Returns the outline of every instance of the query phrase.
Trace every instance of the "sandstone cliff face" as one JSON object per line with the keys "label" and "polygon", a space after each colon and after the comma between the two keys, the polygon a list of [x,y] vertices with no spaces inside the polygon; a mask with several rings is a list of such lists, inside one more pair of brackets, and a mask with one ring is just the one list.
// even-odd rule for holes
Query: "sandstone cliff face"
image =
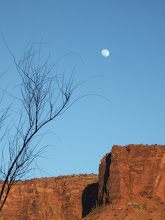
{"label": "sandstone cliff face", "polygon": [[60,176],[56,178],[46,178],[29,180],[24,182],[18,182],[18,184],[12,188],[11,192],[5,205],[0,215],[1,220],[40,220],[55,220],[76,220],[80,219],[87,214],[92,208],[94,206],[97,199],[98,175],[90,174],[92,175],[80,175]]}
{"label": "sandstone cliff face", "polygon": [[113,146],[111,153],[108,153],[101,161],[99,168],[99,183],[98,180],[98,175],[78,175],[62,176],[55,178],[34,179],[23,182],[19,182],[12,190],[4,207],[4,208],[0,214],[0,220],[47,220],[77,220],[82,218],[91,220],[98,219],[98,220],[121,219],[130,220],[135,219],[139,220],[143,219],[148,220],[165,220],[165,146],[154,145],[150,146],[146,145],[129,145],[124,147],[118,146]]}
{"label": "sandstone cliff face", "polygon": [[150,146],[146,145],[129,145],[124,147],[120,146],[113,146],[111,153],[106,154],[106,155],[101,161],[99,168],[99,180],[98,201],[99,205],[117,202],[123,203],[123,204],[135,198],[143,197],[149,199],[156,199],[161,202],[165,202],[165,145],[154,145]]}

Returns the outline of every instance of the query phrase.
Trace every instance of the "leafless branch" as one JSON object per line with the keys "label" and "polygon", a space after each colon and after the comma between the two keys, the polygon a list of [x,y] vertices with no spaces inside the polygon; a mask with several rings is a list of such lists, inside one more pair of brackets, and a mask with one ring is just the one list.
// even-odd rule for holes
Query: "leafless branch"
{"label": "leafless branch", "polygon": [[[71,97],[75,88],[73,87],[74,81],[74,77],[72,73],[67,81],[64,74],[55,73],[54,68],[57,62],[51,65],[48,58],[43,64],[41,61],[41,50],[36,51],[32,46],[26,48],[23,55],[18,62],[15,57],[5,42],[7,48],[13,58],[17,70],[22,82],[21,85],[21,98],[16,98],[22,103],[22,109],[19,120],[17,125],[14,124],[15,135],[8,140],[8,146],[9,160],[7,164],[4,159],[4,149],[2,148],[1,156],[0,178],[3,182],[0,194],[0,211],[2,210],[10,191],[11,187],[31,170],[31,165],[34,160],[39,157],[45,148],[40,148],[36,151],[37,144],[33,144],[34,139],[42,128],[51,121],[63,113],[68,108]],[[10,109],[5,109],[0,112],[0,129],[1,129]]]}

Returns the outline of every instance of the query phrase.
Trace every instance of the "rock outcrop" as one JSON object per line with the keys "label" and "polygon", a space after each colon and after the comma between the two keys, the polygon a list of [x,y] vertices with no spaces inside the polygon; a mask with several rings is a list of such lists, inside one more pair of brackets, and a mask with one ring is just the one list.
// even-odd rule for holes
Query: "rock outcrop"
{"label": "rock outcrop", "polygon": [[88,214],[95,205],[97,199],[98,179],[98,175],[92,174],[88,175],[78,175],[60,176],[56,178],[49,178],[35,179],[19,182],[13,187],[0,215],[1,220],[40,220],[77,220]]}
{"label": "rock outcrop", "polygon": [[99,205],[104,204],[117,203],[121,203],[125,204],[135,198],[156,199],[161,202],[165,202],[165,145],[150,145],[152,146],[144,145],[129,145],[124,147],[114,145],[111,152],[107,154],[101,161],[99,168],[99,180],[98,201]]}
{"label": "rock outcrop", "polygon": [[118,220],[123,219],[130,220],[135,219],[139,220],[143,219],[148,220],[165,220],[165,145],[154,145],[150,146],[146,145],[129,145],[124,147],[116,145],[112,147],[112,151],[103,158],[99,167],[99,176],[94,174],[86,175],[77,175],[61,176],[54,178],[46,178],[29,180],[24,182],[19,182],[13,187],[9,196],[0,215],[0,220],[47,220],[75,220],[82,219],[91,220],[95,219],[102,220],[107,220],[111,219]]}

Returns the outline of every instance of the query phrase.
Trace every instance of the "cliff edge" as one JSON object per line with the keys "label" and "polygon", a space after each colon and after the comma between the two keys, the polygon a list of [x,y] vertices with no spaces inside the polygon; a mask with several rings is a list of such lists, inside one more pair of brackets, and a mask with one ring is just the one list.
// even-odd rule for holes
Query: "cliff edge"
{"label": "cliff edge", "polygon": [[22,220],[26,219],[31,220],[42,220],[46,219],[51,220],[76,220],[80,219],[89,220],[111,220],[130,220],[134,219],[139,220],[143,219],[148,220],[165,220],[165,145],[136,145],[120,146],[114,145],[110,153],[107,153],[101,161],[99,168],[99,176],[94,174],[86,175],[77,175],[61,176],[54,178],[32,179],[34,180],[22,181],[18,182],[12,189],[4,208],[0,214],[0,219],[4,220],[9,219],[14,220],[18,219]]}
{"label": "cliff edge", "polygon": [[99,168],[99,182],[98,201],[99,205],[103,204],[108,204],[116,202],[125,203],[137,197],[144,197],[150,199],[156,199],[161,202],[165,202],[165,145],[150,145],[152,146],[144,145],[129,145],[124,147],[120,146],[114,145],[111,152],[107,154],[101,161]]}
{"label": "cliff edge", "polygon": [[154,145],[150,146],[146,145],[129,145],[124,147],[115,145],[112,148],[111,152],[105,155],[105,156],[101,161],[99,168],[99,176],[98,199],[97,207],[88,215],[83,220],[95,220],[93,219],[102,220],[134,220],[132,219],[141,220],[165,220],[165,145]]}
{"label": "cliff edge", "polygon": [[77,220],[88,214],[95,205],[97,199],[98,191],[98,175],[92,174],[81,174],[79,175],[74,175],[62,176],[50,178],[32,179],[33,180],[20,181],[12,188],[8,198],[0,215],[0,220],[51,220]]}

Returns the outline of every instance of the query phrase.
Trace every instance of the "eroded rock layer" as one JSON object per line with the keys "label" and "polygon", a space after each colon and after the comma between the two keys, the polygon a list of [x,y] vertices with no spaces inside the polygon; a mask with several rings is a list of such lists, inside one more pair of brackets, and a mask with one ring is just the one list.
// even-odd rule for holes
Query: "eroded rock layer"
{"label": "eroded rock layer", "polygon": [[129,145],[124,147],[115,145],[112,149],[111,153],[106,154],[106,155],[101,161],[99,168],[99,181],[98,202],[100,205],[103,204],[113,203],[115,201],[122,203],[125,203],[136,197],[144,197],[150,199],[157,199],[162,202],[165,202],[165,145],[154,145],[150,146],[146,145]]}
{"label": "eroded rock layer", "polygon": [[6,203],[0,215],[0,219],[3,220],[42,220],[48,219],[49,220],[76,220],[80,219],[87,214],[94,206],[97,199],[98,179],[98,175],[91,174],[89,175],[78,175],[60,176],[56,178],[46,178],[29,180],[24,182],[18,182],[16,186],[13,187]]}

